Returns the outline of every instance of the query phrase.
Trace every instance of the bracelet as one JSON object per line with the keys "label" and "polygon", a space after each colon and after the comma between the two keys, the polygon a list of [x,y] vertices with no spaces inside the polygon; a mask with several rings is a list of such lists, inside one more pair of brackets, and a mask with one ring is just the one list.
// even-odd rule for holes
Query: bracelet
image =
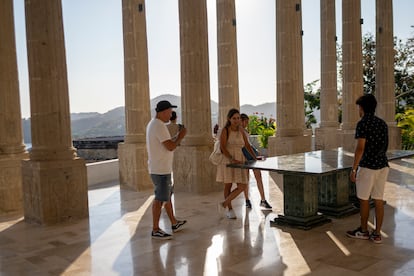
{"label": "bracelet", "polygon": [[356,169],[351,169],[353,170],[350,172],[355,173],[357,172]]}

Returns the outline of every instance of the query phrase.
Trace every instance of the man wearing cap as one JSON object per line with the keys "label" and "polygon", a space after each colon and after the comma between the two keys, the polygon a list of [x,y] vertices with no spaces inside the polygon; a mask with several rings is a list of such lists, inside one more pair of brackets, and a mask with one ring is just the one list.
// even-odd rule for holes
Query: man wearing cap
{"label": "man wearing cap", "polygon": [[171,197],[173,191],[173,187],[171,179],[171,175],[173,162],[173,152],[180,143],[186,134],[186,130],[183,126],[178,134],[176,139],[173,141],[166,125],[169,121],[172,114],[172,108],[178,107],[173,105],[168,101],[159,101],[156,107],[156,116],[148,124],[146,130],[146,143],[148,155],[148,167],[151,178],[154,185],[154,193],[155,195],[152,207],[153,221],[153,228],[151,233],[152,239],[170,239],[173,237],[159,228],[159,221],[163,205],[171,222],[172,232],[176,232],[181,231],[187,220],[177,220],[174,215]]}

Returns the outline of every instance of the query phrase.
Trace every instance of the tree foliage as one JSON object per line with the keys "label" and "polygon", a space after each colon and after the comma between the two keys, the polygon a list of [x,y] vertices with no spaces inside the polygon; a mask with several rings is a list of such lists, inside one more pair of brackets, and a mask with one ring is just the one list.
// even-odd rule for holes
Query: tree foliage
{"label": "tree foliage", "polygon": [[[414,108],[414,37],[409,38],[405,41],[396,37],[394,39],[394,67],[395,89],[395,113],[398,114]],[[364,93],[370,93],[375,94],[376,90],[376,75],[375,70],[376,58],[376,42],[373,34],[367,32],[362,39],[362,54],[363,58],[362,62],[363,70],[363,89]],[[320,94],[320,87],[316,89],[316,80],[304,86],[306,125],[308,126],[313,123],[317,123],[312,111],[320,108],[320,104],[319,100]],[[343,78],[342,53],[342,49],[341,45],[337,44],[337,60],[338,82],[338,121],[341,122],[342,114],[342,82]],[[397,122],[407,117],[401,116],[396,117]]]}
{"label": "tree foliage", "polygon": [[313,111],[316,109],[320,110],[320,88],[319,88],[314,91],[315,88],[319,81],[320,80],[316,80],[312,82],[305,85],[304,90],[304,98],[305,104],[304,102],[305,110],[305,124],[306,128],[311,128],[311,125],[317,123],[317,121],[314,115],[313,116]]}
{"label": "tree foliage", "polygon": [[399,113],[395,116],[398,122],[397,126],[401,128],[403,149],[407,149],[412,150],[414,147],[414,109],[408,109],[403,113]]}

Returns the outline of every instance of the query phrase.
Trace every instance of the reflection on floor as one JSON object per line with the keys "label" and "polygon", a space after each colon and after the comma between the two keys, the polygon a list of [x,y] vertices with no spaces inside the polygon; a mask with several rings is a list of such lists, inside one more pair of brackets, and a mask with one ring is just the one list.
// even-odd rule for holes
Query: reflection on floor
{"label": "reflection on floor", "polygon": [[[239,196],[234,203],[237,219],[229,220],[219,215],[216,204],[222,197],[222,193],[213,193],[206,195],[195,195],[178,192],[175,196],[176,216],[188,220],[186,228],[174,235],[174,239],[169,241],[152,240],[150,236],[152,191],[141,192],[119,189],[117,183],[101,185],[89,191],[90,219],[47,227],[26,224],[21,217],[0,217],[0,275],[181,275],[375,275],[414,275],[414,239],[412,235],[414,227],[414,161],[410,159],[392,162],[385,197],[387,201],[383,231],[384,242],[381,246],[371,242],[347,238],[344,233],[358,225],[359,215],[334,220],[330,223],[307,231],[297,229],[270,227],[269,221],[283,210],[283,196],[278,186],[263,172],[267,197],[273,208],[273,212],[263,211],[259,208],[259,197],[255,182],[251,182],[250,192],[253,205],[253,210],[245,210],[243,196]],[[170,232],[170,223],[163,213],[161,227]],[[373,223],[373,209],[370,218]]]}

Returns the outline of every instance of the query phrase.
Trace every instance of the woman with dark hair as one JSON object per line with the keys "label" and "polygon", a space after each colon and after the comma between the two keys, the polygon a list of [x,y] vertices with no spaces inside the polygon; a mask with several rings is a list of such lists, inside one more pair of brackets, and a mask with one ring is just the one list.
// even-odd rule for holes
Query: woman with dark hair
{"label": "woman with dark hair", "polygon": [[[253,172],[257,183],[257,187],[259,191],[260,197],[261,197],[260,206],[262,209],[271,210],[272,206],[268,203],[265,197],[265,195],[262,178],[261,171],[257,169],[253,169]],[[241,124],[248,138],[249,134],[247,130],[247,127],[249,123],[249,118],[247,114],[243,113],[241,115]],[[257,150],[256,150],[252,147],[253,150],[255,154],[254,156],[251,155],[243,149],[243,154],[245,155],[246,159],[250,161],[256,159],[258,154]],[[246,207],[250,209],[252,208],[251,202],[249,198],[249,193],[248,186],[247,188],[244,192],[246,203]]]}
{"label": "woman with dark hair", "polygon": [[[220,142],[220,146],[222,153],[226,158],[223,158],[222,163],[217,166],[217,174],[216,181],[224,183],[224,195],[225,201],[219,203],[219,211],[226,208],[228,209],[226,215],[228,219],[236,219],[236,216],[232,207],[231,201],[247,188],[248,180],[248,170],[244,169],[226,167],[230,163],[245,163],[245,158],[242,152],[242,148],[246,147],[248,151],[254,154],[244,130],[240,125],[240,112],[236,109],[232,109],[228,112],[226,125],[222,130],[219,136]],[[237,187],[232,192],[231,189],[233,183],[237,183]]]}

